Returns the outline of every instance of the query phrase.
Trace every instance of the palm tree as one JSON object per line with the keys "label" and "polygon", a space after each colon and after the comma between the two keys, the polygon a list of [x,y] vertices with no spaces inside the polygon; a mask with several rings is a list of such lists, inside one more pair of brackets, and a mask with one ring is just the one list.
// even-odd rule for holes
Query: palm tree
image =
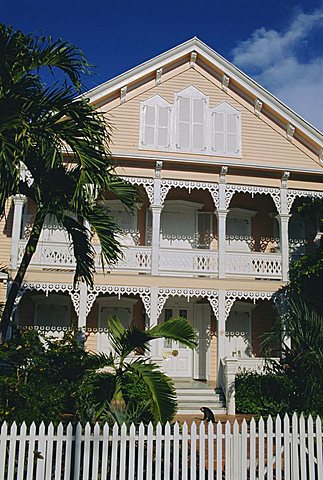
{"label": "palm tree", "polygon": [[126,329],[115,315],[107,320],[108,334],[113,350],[109,355],[101,354],[96,355],[98,363],[101,367],[110,367],[108,371],[113,372],[115,376],[114,391],[108,413],[112,416],[114,420],[122,422],[127,420],[134,421],[133,417],[127,418],[129,403],[125,405],[125,397],[124,393],[127,387],[127,374],[134,376],[145,385],[149,392],[149,397],[147,401],[155,423],[160,422],[165,423],[173,418],[177,408],[175,387],[171,379],[161,372],[159,366],[151,361],[147,356],[133,354],[137,353],[146,354],[149,350],[149,343],[154,340],[164,338],[179,342],[189,348],[197,347],[195,330],[184,317],[175,317],[143,331],[134,325]]}
{"label": "palm tree", "polygon": [[[0,331],[4,339],[11,318],[15,299],[36,248],[46,215],[53,215],[67,231],[73,248],[76,264],[74,282],[83,281],[91,285],[95,268],[93,247],[90,242],[91,232],[85,225],[88,221],[100,240],[102,262],[113,263],[120,257],[121,253],[116,236],[118,229],[107,209],[99,199],[108,190],[123,202],[125,208],[131,209],[135,196],[134,188],[122,180],[115,173],[113,160],[109,151],[110,131],[105,119],[81,96],[75,97],[81,90],[81,76],[89,71],[89,65],[79,49],[61,40],[54,41],[49,37],[34,37],[0,24],[0,217],[4,214],[5,204],[12,195],[21,194],[34,201],[36,208],[35,218],[22,260],[12,284],[5,306],[0,326]],[[54,75],[57,70],[61,76],[51,88],[45,87],[42,75],[43,67],[47,67]],[[21,178],[21,167],[30,173],[27,178]]]}
{"label": "palm tree", "polygon": [[322,415],[323,411],[323,381],[321,373],[323,369],[323,316],[303,301],[298,299],[289,299],[284,302],[280,316],[273,328],[266,336],[263,342],[264,351],[271,352],[280,344],[282,356],[281,361],[273,366],[273,371],[285,375],[292,381],[294,390],[293,395],[293,405],[291,405],[291,410],[303,411],[309,413],[316,413]]}

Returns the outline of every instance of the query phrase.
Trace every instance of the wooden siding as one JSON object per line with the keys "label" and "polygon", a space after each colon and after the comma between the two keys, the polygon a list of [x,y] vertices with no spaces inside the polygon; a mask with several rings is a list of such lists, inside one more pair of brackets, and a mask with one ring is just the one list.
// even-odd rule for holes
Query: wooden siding
{"label": "wooden siding", "polygon": [[11,251],[12,224],[13,220],[13,202],[8,201],[5,210],[5,214],[0,220],[0,266],[9,266]]}
{"label": "wooden siding", "polygon": [[162,152],[163,157],[182,157],[203,159],[207,162],[210,159],[222,160],[228,163],[239,160],[242,165],[246,163],[251,164],[281,167],[306,168],[320,168],[317,157],[303,146],[296,140],[288,141],[285,132],[271,121],[265,118],[259,118],[252,112],[252,107],[230,90],[226,93],[222,91],[216,80],[209,78],[206,72],[201,73],[194,69],[189,69],[165,81],[157,86],[153,86],[122,104],[116,105],[115,101],[113,106],[109,111],[109,105],[105,105],[107,120],[114,126],[112,150],[116,153],[120,152],[156,154],[158,152],[139,149],[139,143],[140,103],[157,94],[161,96],[170,103],[174,103],[174,94],[191,85],[195,86],[205,94],[209,96],[209,106],[213,107],[221,102],[226,101],[241,112],[242,118],[242,158],[221,157],[199,154],[194,155],[174,152]]}

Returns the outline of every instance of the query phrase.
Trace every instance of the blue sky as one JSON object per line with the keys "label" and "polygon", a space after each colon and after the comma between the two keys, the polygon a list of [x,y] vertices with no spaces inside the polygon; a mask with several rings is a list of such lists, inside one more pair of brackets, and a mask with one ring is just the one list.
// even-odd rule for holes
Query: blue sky
{"label": "blue sky", "polygon": [[96,66],[94,75],[84,81],[89,89],[194,36],[198,37],[226,58],[234,63],[323,132],[323,0],[199,0],[141,0],[0,0],[0,20],[26,32],[47,34],[69,41],[81,48],[90,62]]}

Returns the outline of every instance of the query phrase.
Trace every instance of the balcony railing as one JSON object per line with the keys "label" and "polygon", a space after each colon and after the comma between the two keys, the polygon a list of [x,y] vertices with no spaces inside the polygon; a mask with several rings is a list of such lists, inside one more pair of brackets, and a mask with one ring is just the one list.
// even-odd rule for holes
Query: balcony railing
{"label": "balcony railing", "polygon": [[[195,249],[159,248],[159,275],[193,276],[218,276],[218,251]],[[263,278],[280,279],[282,274],[282,263],[280,254],[249,252],[231,252],[226,252],[226,273],[228,277],[232,276],[252,278]],[[40,242],[31,262],[33,266],[38,268],[75,269],[75,261],[72,249],[67,243]],[[149,274],[151,270],[151,260],[152,252],[150,246],[125,246],[124,251],[124,257],[110,268],[114,271],[126,271]],[[18,262],[21,261],[27,240],[20,240],[18,250]],[[95,264],[98,271],[102,268],[100,260],[100,246],[95,246],[96,255]]]}
{"label": "balcony railing", "polygon": [[230,276],[244,276],[254,278],[275,278],[280,279],[282,275],[282,260],[280,254],[263,253],[253,252],[226,252],[226,273]]}

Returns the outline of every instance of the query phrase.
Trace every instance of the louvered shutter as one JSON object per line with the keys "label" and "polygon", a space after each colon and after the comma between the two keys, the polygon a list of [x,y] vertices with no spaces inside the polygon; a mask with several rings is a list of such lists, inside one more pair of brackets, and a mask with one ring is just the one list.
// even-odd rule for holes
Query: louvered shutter
{"label": "louvered shutter", "polygon": [[165,148],[169,147],[169,123],[170,111],[168,107],[159,107],[158,110],[158,119],[157,117],[158,124],[157,129],[158,127],[157,146],[160,147]]}
{"label": "louvered shutter", "polygon": [[225,113],[221,112],[214,112],[213,115],[213,149],[218,152],[224,152],[225,150]]}
{"label": "louvered shutter", "polygon": [[230,154],[236,153],[238,152],[237,123],[237,115],[228,113],[226,115],[226,153],[232,153]]}
{"label": "louvered shutter", "polygon": [[179,97],[178,101],[179,103],[178,116],[179,114],[178,125],[178,147],[184,149],[189,149],[190,145],[190,136],[191,114],[191,102],[190,98]]}
{"label": "louvered shutter", "polygon": [[144,128],[143,145],[148,146],[154,146],[155,144],[155,135],[156,113],[156,108],[155,106],[151,106],[145,105],[144,108]]}
{"label": "louvered shutter", "polygon": [[193,122],[192,129],[193,129],[192,136],[192,145],[193,149],[201,150],[205,147],[204,142],[204,116],[205,104],[204,99],[198,98],[194,98],[193,101],[193,119],[192,117]]}

